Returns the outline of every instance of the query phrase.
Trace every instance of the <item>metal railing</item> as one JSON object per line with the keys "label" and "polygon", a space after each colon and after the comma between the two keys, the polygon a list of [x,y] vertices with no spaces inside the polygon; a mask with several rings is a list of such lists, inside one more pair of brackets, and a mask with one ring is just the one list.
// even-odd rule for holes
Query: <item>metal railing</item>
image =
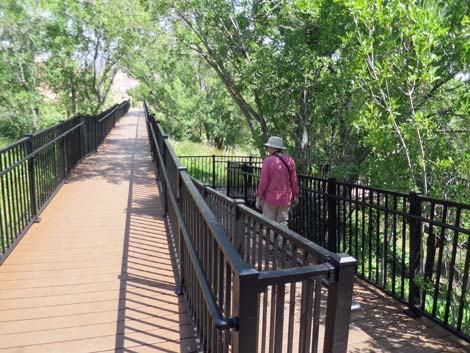
{"label": "metal railing", "polygon": [[247,207],[199,183],[195,183],[174,153],[161,126],[149,112],[144,102],[145,113],[152,154],[156,165],[165,209],[178,260],[180,293],[187,299],[200,344],[200,350],[206,352],[317,352],[320,348],[325,352],[346,352],[351,309],[353,278],[357,261],[348,255],[329,252],[288,229],[261,216]]}
{"label": "metal railing", "polygon": [[186,167],[188,172],[191,176],[204,183],[209,184],[214,188],[220,188],[226,186],[227,174],[226,175],[227,168],[227,163],[230,162],[247,163],[250,165],[257,165],[261,166],[262,158],[255,156],[222,156],[212,155],[210,156],[178,156],[181,163]]}
{"label": "metal railing", "polygon": [[[333,252],[339,251],[346,252],[358,260],[357,274],[363,278],[409,306],[413,315],[425,315],[465,339],[470,340],[470,205],[427,197],[414,193],[403,193],[360,185],[340,182],[334,179],[324,179],[298,175],[301,196],[299,205],[290,212],[289,228]],[[227,195],[244,199],[253,208],[260,171],[258,166],[235,162],[227,162]]]}
{"label": "metal railing", "polygon": [[71,171],[84,156],[96,149],[120,117],[128,111],[131,102],[127,101],[110,108],[96,116],[76,115],[39,132],[27,135],[21,139],[7,146],[0,149],[0,262],[1,264],[33,223],[38,220],[39,215],[69,175]]}

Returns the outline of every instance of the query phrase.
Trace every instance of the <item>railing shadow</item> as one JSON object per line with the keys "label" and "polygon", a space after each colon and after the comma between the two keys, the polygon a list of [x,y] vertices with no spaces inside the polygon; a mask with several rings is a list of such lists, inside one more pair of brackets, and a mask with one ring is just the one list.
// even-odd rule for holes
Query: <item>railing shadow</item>
{"label": "railing shadow", "polygon": [[[133,156],[126,162],[119,157],[108,165],[109,169],[105,170],[105,177],[108,182],[124,182],[125,176],[117,177],[114,168],[130,168],[131,172],[127,179],[129,186],[124,243],[123,244],[122,265],[120,277],[120,295],[116,331],[115,352],[134,352],[143,346],[163,352],[192,352],[197,350],[194,344],[192,324],[183,300],[175,294],[176,286],[175,276],[177,272],[173,256],[170,251],[168,236],[158,189],[155,180],[155,175],[147,148],[147,141],[139,130],[132,144],[123,147]],[[118,139],[106,147],[112,151],[116,148],[121,151],[119,144],[123,142]],[[144,120],[139,122],[141,129]]]}
{"label": "railing shadow", "polygon": [[411,318],[404,313],[405,306],[392,298],[374,288],[370,287],[363,281],[358,281],[355,287],[356,297],[362,308],[352,313],[350,329],[350,338],[347,352],[353,353],[374,352],[405,352],[418,353],[463,352],[463,342],[446,330],[424,317],[416,319]]}

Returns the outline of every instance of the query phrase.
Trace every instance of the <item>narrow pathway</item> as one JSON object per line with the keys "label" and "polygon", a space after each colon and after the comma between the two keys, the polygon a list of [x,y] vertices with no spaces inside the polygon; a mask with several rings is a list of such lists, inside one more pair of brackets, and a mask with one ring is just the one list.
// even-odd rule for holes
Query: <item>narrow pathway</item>
{"label": "narrow pathway", "polygon": [[170,253],[160,197],[148,148],[148,141],[143,112],[135,110],[123,117],[98,151],[84,160],[42,214],[40,223],[34,225],[7,260],[0,267],[0,352],[42,353],[109,352],[196,352],[191,322],[184,303],[175,293],[175,267]]}

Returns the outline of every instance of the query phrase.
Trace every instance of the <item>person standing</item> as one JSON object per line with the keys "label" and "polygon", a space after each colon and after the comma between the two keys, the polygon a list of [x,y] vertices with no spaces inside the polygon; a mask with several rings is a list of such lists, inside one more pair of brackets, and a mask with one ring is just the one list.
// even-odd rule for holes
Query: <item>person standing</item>
{"label": "person standing", "polygon": [[282,224],[287,226],[289,207],[295,207],[299,200],[300,196],[295,163],[293,158],[283,153],[285,149],[282,138],[277,136],[271,136],[265,145],[268,155],[263,161],[260,179],[256,194],[256,208],[262,210],[262,214],[267,217]]}

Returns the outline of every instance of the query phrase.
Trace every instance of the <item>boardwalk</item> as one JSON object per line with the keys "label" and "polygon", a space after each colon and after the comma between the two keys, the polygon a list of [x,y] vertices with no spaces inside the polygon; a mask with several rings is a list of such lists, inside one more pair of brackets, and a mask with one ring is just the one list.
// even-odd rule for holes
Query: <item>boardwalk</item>
{"label": "boardwalk", "polygon": [[[120,121],[99,151],[86,159],[77,169],[69,181],[60,191],[41,216],[41,222],[33,226],[11,255],[0,267],[0,352],[44,353],[105,352],[196,352],[192,326],[184,303],[175,294],[174,264],[168,245],[168,239],[161,204],[149,155],[146,132],[142,111],[133,111]],[[398,353],[469,353],[468,344],[424,318],[414,320],[404,315],[402,307],[396,302],[358,280],[355,290],[355,298],[363,308],[353,314],[350,334],[349,353],[393,352]]]}
{"label": "boardwalk", "polygon": [[41,222],[33,226],[14,251],[0,267],[0,352],[44,353],[103,352],[195,352],[196,346],[192,339],[193,331],[185,304],[174,294],[175,281],[161,205],[149,154],[144,118],[142,112],[133,112],[123,118],[97,153],[86,159],[77,169],[68,184],[64,185],[41,216]]}

